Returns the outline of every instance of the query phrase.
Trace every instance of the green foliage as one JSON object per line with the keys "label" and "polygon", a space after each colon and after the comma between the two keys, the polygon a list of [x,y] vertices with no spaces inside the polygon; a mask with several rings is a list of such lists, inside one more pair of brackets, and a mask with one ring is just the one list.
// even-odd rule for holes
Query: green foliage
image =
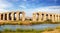
{"label": "green foliage", "polygon": [[60,29],[60,26],[57,26],[56,29]]}
{"label": "green foliage", "polygon": [[21,22],[20,25],[23,25]]}
{"label": "green foliage", "polygon": [[54,29],[47,27],[49,28],[45,28],[44,31],[53,31]]}
{"label": "green foliage", "polygon": [[[54,29],[48,27],[48,28],[43,29],[45,30],[41,30],[29,29],[23,29],[17,28],[16,30],[6,29],[8,28],[4,29],[4,32],[33,32],[40,33],[46,31],[53,31]],[[60,29],[59,25],[57,28],[56,26],[56,29]]]}
{"label": "green foliage", "polygon": [[19,32],[32,32],[36,30],[33,29],[24,29],[24,30],[17,28],[16,31]]}
{"label": "green foliage", "polygon": [[20,31],[19,27],[17,30],[16,28],[16,31]]}
{"label": "green foliage", "polygon": [[0,29],[0,33],[2,32]]}
{"label": "green foliage", "polygon": [[16,30],[6,29],[8,28],[4,29],[4,32],[42,32],[44,30],[40,30],[30,29],[23,29],[17,28]]}
{"label": "green foliage", "polygon": [[52,20],[51,19],[47,19],[46,22],[52,22]]}
{"label": "green foliage", "polygon": [[43,22],[47,23],[52,23],[52,20],[50,19],[48,19]]}
{"label": "green foliage", "polygon": [[25,31],[19,28],[18,29],[17,27],[16,32],[23,32]]}
{"label": "green foliage", "polygon": [[9,29],[5,28],[7,29],[4,29],[4,32],[13,32],[13,30]]}

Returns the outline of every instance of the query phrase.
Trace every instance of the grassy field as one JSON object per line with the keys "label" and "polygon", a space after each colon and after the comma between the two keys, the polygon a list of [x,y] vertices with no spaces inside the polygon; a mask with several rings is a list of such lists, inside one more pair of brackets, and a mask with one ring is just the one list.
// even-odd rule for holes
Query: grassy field
{"label": "grassy field", "polygon": [[46,28],[43,30],[36,30],[32,29],[28,30],[26,29],[24,30],[17,28],[15,31],[10,29],[4,29],[4,31],[0,31],[0,33],[55,33],[53,32],[58,33],[60,33],[60,26],[58,26],[54,29],[50,28]]}
{"label": "grassy field", "polygon": [[42,33],[40,32],[1,32],[4,33]]}
{"label": "grassy field", "polygon": [[5,22],[0,22],[0,25],[30,25],[41,24],[60,24],[60,22],[55,22],[49,21],[39,22],[27,21],[3,21]]}

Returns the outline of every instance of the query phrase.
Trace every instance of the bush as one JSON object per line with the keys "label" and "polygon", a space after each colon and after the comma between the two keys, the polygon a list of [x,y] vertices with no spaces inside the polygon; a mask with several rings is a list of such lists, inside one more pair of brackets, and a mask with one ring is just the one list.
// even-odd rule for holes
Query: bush
{"label": "bush", "polygon": [[60,29],[60,26],[57,26],[56,29]]}
{"label": "bush", "polygon": [[31,29],[23,29],[25,30],[17,28],[16,31],[19,32],[32,32],[37,30]]}
{"label": "bush", "polygon": [[53,31],[55,29],[49,28],[47,28],[43,31]]}
{"label": "bush", "polygon": [[44,22],[48,23],[52,23],[52,20],[50,19],[45,20]]}
{"label": "bush", "polygon": [[16,30],[16,31],[20,32],[21,31],[18,27]]}
{"label": "bush", "polygon": [[6,32],[13,32],[13,30],[9,29],[8,30],[7,28],[3,30]]}
{"label": "bush", "polygon": [[0,29],[0,33],[2,32]]}
{"label": "bush", "polygon": [[20,23],[20,25],[23,25],[23,23]]}

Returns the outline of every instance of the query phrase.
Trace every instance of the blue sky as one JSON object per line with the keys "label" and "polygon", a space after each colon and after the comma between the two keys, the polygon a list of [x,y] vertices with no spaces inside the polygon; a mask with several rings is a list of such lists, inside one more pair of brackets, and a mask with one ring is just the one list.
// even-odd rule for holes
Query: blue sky
{"label": "blue sky", "polygon": [[56,13],[60,13],[60,0],[0,0],[0,12],[5,12],[16,11],[20,10],[21,11],[25,11],[27,15],[28,16],[32,15],[33,12],[40,12],[38,11],[43,12],[49,12]]}

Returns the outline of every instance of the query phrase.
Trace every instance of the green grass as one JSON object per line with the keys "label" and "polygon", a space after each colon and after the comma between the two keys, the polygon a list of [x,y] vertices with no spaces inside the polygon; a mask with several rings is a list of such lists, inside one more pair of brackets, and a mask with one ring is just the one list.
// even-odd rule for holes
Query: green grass
{"label": "green grass", "polygon": [[[41,30],[29,29],[23,29],[17,28],[16,30],[12,30],[8,28],[9,29],[5,28],[4,31],[0,31],[0,33],[41,33],[45,31],[54,31],[55,29],[49,28],[50,27],[43,29],[45,30]],[[60,26],[57,26],[56,29],[58,29],[60,29]]]}
{"label": "green grass", "polygon": [[43,32],[38,32],[33,31],[29,32],[0,32],[3,33],[41,33]]}
{"label": "green grass", "polygon": [[60,29],[60,26],[57,26],[56,29]]}
{"label": "green grass", "polygon": [[25,29],[25,30],[18,28],[16,30],[6,29],[8,28],[4,29],[5,30],[0,32],[3,33],[40,33],[44,30],[39,30],[29,29]]}

